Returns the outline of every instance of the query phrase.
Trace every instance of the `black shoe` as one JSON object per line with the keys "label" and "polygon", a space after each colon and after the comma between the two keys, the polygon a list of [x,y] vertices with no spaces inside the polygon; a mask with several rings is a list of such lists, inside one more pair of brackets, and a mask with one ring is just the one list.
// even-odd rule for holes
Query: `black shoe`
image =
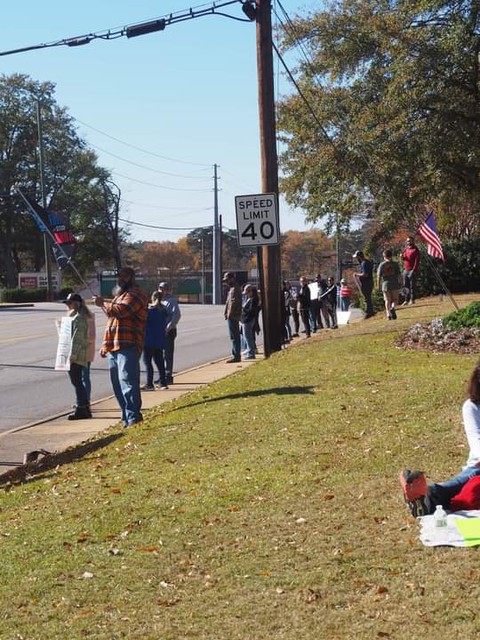
{"label": "black shoe", "polygon": [[233,358],[226,360],[226,363],[237,363],[241,362],[241,359]]}
{"label": "black shoe", "polygon": [[430,502],[427,496],[423,496],[411,501],[406,501],[407,506],[412,516],[416,518],[431,514],[432,512]]}
{"label": "black shoe", "polygon": [[85,408],[77,408],[74,413],[68,415],[68,420],[75,420],[88,419],[92,417],[92,415],[89,409]]}
{"label": "black shoe", "polygon": [[397,316],[395,308],[392,308],[390,311],[390,315],[393,320],[396,320],[397,318]]}

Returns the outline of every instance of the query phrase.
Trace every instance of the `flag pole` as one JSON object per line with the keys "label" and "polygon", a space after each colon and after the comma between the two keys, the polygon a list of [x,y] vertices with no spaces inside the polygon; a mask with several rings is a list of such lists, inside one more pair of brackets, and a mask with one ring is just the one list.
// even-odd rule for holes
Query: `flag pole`
{"label": "flag pole", "polygon": [[56,240],[50,229],[48,227],[39,217],[37,213],[33,210],[31,205],[29,201],[19,188],[17,186],[16,191],[20,196],[25,203],[30,214],[34,217],[39,218],[42,225],[52,241],[64,257],[75,273],[78,277],[80,281],[92,294],[92,297],[95,293],[84,279],[74,264],[71,258],[65,252],[60,244]]}
{"label": "flag pole", "polygon": [[459,310],[459,307],[452,295],[446,284],[442,278],[431,257],[428,253],[426,254],[428,263],[441,286],[448,297],[457,311]]}

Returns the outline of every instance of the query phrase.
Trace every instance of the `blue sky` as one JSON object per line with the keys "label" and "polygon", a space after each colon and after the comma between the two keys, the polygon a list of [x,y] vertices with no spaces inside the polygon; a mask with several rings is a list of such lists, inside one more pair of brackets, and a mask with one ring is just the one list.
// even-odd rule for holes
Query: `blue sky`
{"label": "blue sky", "polygon": [[[261,192],[256,59],[255,24],[240,22],[217,16],[208,16],[167,26],[164,31],[130,39],[96,40],[83,47],[57,47],[0,57],[0,74],[24,73],[39,81],[53,81],[56,85],[56,99],[76,121],[78,132],[98,154],[100,164],[111,171],[113,179],[121,187],[123,202],[122,217],[137,223],[169,227],[161,230],[131,225],[131,240],[175,240],[187,234],[189,228],[213,224],[213,164],[219,165],[219,207],[224,227],[235,228],[234,196]],[[57,0],[42,0],[42,2],[5,2],[0,10],[0,52],[92,33],[102,32],[211,4],[189,4],[181,0],[158,2],[139,0],[61,2]],[[280,229],[306,229],[302,210],[293,211],[282,203],[280,210]],[[309,0],[300,4],[297,0],[283,0],[282,4],[291,17],[320,7],[320,0]],[[277,96],[292,91],[275,60]],[[236,17],[244,17],[239,3],[224,9]]]}

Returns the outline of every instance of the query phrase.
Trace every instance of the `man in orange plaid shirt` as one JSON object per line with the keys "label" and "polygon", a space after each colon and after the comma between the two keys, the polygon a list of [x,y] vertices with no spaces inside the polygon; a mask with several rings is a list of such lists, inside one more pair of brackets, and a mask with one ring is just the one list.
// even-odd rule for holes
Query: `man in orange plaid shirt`
{"label": "man in orange plaid shirt", "polygon": [[121,408],[124,427],[134,426],[143,420],[141,411],[140,374],[139,360],[142,350],[147,315],[148,299],[146,293],[141,290],[136,283],[134,270],[128,267],[124,267],[119,270],[117,278],[117,294],[111,303],[106,303],[101,295],[93,298],[94,302],[97,306],[102,307],[108,318],[108,322],[105,331],[100,356],[108,358],[110,377],[114,393]]}

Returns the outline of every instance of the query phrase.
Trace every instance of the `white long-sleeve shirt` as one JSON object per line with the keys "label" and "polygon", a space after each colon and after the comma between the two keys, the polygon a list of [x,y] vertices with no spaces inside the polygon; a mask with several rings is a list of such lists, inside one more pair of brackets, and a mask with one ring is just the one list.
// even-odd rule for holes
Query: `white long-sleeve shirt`
{"label": "white long-sleeve shirt", "polygon": [[468,467],[476,466],[480,461],[480,406],[476,404],[469,399],[464,402],[462,409],[462,414],[463,422],[468,444],[470,448],[469,456],[466,465]]}

